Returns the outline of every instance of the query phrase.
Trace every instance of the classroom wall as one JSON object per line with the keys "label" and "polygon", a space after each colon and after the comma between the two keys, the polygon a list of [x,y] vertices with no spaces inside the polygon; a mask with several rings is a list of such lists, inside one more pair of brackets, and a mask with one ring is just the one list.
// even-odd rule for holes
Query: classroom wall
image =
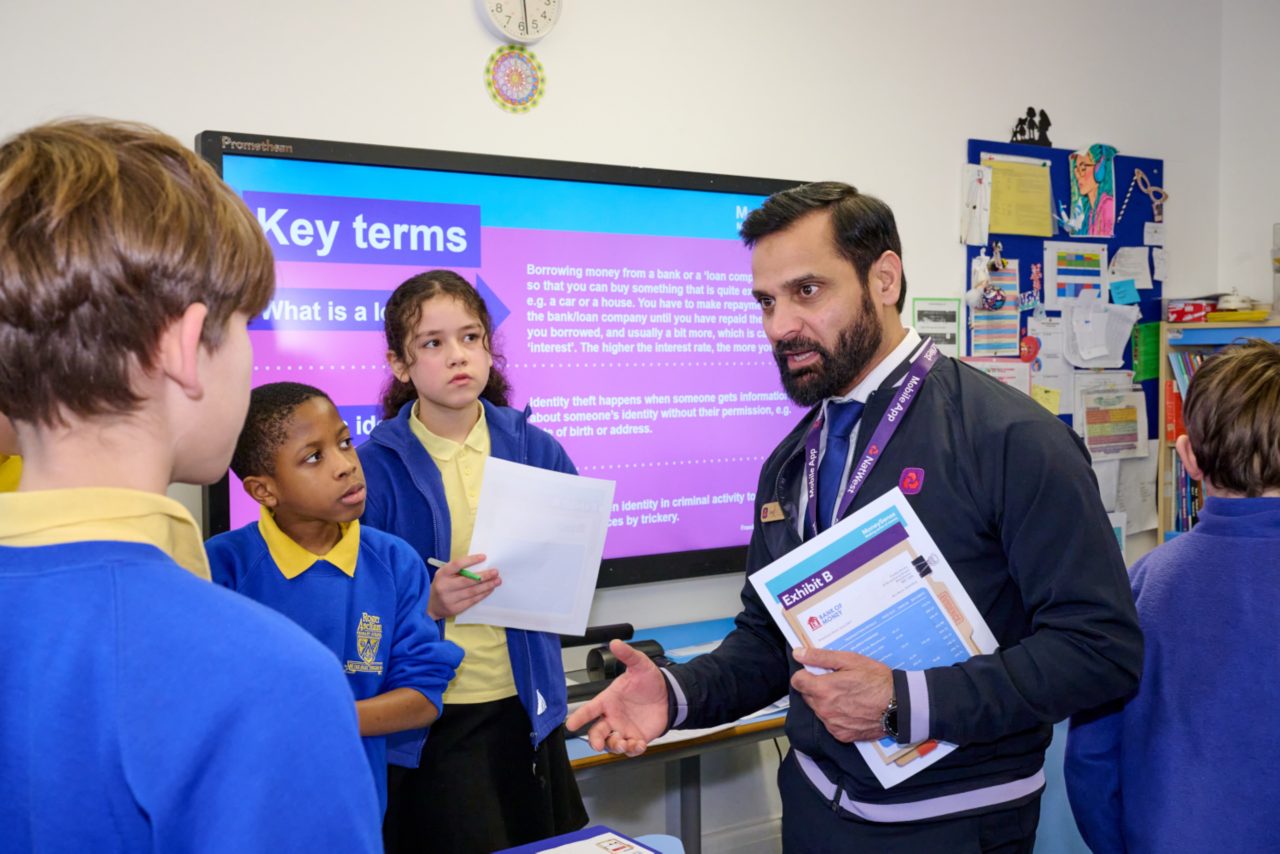
{"label": "classroom wall", "polygon": [[1236,287],[1242,295],[1270,303],[1274,296],[1271,258],[1272,225],[1280,222],[1280,95],[1280,61],[1276,61],[1280,42],[1280,4],[1272,0],[1226,0],[1223,5],[1220,134],[1221,155],[1218,281],[1221,291]]}
{"label": "classroom wall", "polygon": [[[143,119],[189,142],[202,128],[788,178],[846,180],[887,199],[897,211],[913,295],[956,296],[964,285],[964,253],[958,241],[959,171],[968,137],[1003,139],[1029,104],[1050,112],[1054,145],[1067,148],[1108,141],[1123,152],[1164,158],[1172,294],[1198,293],[1210,282],[1256,269],[1275,219],[1276,66],[1268,39],[1277,31],[1274,4],[1266,0],[1216,2],[991,0],[969,3],[818,0],[782,5],[761,0],[651,0],[644,4],[568,2],[559,30],[534,49],[546,68],[549,92],[532,114],[511,116],[492,105],[481,82],[484,64],[497,42],[481,27],[472,2],[233,0],[201,5],[128,0],[110,4],[4,0],[0,10],[0,136],[55,116],[84,113]],[[771,779],[778,759],[769,744],[709,755],[704,810],[708,851],[769,850],[779,810]],[[630,620],[641,626],[734,614],[741,579],[722,578],[601,592],[593,614],[596,621]],[[594,786],[588,797],[594,816],[640,832],[662,826],[661,771],[637,767],[610,778],[609,793]],[[1272,193],[1257,194],[1258,178],[1271,182]],[[199,496],[187,489],[178,493],[193,506]]]}

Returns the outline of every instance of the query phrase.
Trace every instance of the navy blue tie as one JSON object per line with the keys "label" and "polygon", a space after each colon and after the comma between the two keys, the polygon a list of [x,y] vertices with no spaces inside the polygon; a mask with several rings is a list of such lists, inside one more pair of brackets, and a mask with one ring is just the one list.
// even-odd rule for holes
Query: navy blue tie
{"label": "navy blue tie", "polygon": [[828,402],[826,409],[826,429],[827,433],[825,451],[819,467],[817,492],[818,502],[817,524],[819,532],[829,528],[838,497],[842,491],[842,482],[849,455],[850,434],[858,420],[864,407],[864,403],[852,400],[843,402]]}

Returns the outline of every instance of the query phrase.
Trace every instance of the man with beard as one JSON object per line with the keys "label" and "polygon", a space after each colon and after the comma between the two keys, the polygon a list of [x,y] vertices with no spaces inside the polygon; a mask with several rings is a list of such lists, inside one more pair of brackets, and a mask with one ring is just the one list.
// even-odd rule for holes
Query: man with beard
{"label": "man with beard", "polygon": [[[588,735],[593,747],[635,756],[668,727],[699,728],[732,721],[791,692],[786,731],[792,746],[779,772],[785,851],[1032,851],[1044,783],[1043,760],[1054,722],[1131,692],[1138,682],[1143,648],[1122,557],[1108,523],[1084,446],[1065,425],[1027,397],[936,351],[900,321],[906,286],[896,225],[889,207],[845,184],[820,182],[777,193],[745,220],[741,236],[752,249],[753,288],[788,396],[813,409],[765,461],[758,486],[747,574],[779,558],[850,512],[899,485],[1000,643],[998,651],[948,667],[902,672],[850,651],[792,650],[748,582],[735,629],[714,652],[662,671],[618,640],[611,645],[628,672],[569,718],[570,729],[594,720]],[[903,745],[932,738],[959,745],[953,753],[886,791],[851,742],[889,735]],[[905,413],[891,420],[884,416],[907,375],[924,378]],[[849,501],[850,472],[874,464]],[[881,447],[866,453],[873,432]],[[897,424],[886,443],[881,427]],[[802,664],[831,671],[814,676]]]}

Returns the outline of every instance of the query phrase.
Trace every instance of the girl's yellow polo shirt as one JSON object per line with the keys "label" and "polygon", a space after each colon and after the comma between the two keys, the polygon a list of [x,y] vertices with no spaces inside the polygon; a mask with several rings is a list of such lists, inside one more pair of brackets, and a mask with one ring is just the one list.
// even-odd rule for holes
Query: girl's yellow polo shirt
{"label": "girl's yellow polo shirt", "polygon": [[[410,420],[410,427],[440,470],[451,523],[451,561],[468,554],[477,510],[484,463],[491,450],[490,436],[483,408],[477,400],[479,418],[464,442],[460,444],[431,432],[419,419],[416,402]],[[446,621],[445,638],[463,647],[465,656],[443,697],[444,704],[482,703],[503,699],[516,695],[504,627],[457,623],[449,617]]]}

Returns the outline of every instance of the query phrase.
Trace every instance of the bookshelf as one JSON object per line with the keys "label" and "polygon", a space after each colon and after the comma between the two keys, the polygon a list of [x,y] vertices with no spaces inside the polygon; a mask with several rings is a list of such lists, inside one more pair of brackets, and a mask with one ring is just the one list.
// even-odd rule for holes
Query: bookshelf
{"label": "bookshelf", "polygon": [[1174,481],[1173,444],[1168,438],[1166,425],[1169,402],[1167,398],[1167,382],[1176,378],[1169,354],[1177,356],[1192,353],[1208,354],[1239,339],[1260,338],[1280,344],[1280,320],[1273,318],[1266,321],[1253,323],[1237,322],[1220,322],[1162,323],[1160,340],[1159,391],[1158,469],[1159,485],[1157,496],[1160,543],[1176,535],[1175,502],[1176,485]]}

